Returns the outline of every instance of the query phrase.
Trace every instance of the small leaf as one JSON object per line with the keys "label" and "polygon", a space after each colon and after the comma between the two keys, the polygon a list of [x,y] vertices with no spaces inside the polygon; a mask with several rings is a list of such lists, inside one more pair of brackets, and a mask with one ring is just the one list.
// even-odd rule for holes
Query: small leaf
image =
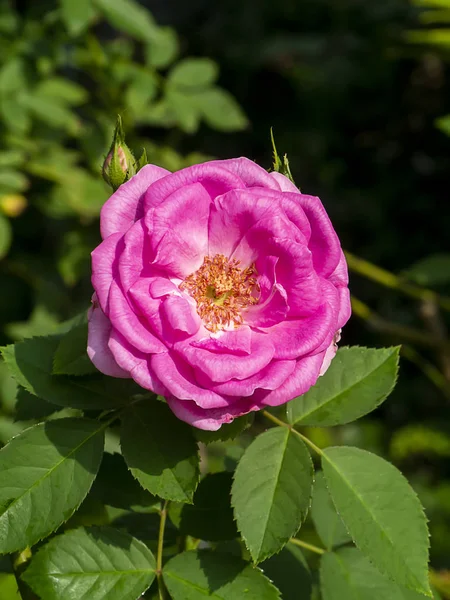
{"label": "small leaf", "polygon": [[286,428],[273,428],[258,436],[246,450],[237,467],[232,490],[232,502],[238,527],[254,561],[259,562],[278,552],[297,531],[305,518],[310,504],[313,480],[313,465],[308,451],[301,440]]}
{"label": "small leaf", "polygon": [[98,372],[90,360],[87,354],[87,324],[81,324],[71,329],[67,334],[63,336],[56,349],[53,361],[53,374],[58,375],[84,375]]}
{"label": "small leaf", "polygon": [[218,68],[215,62],[208,58],[187,58],[178,62],[171,70],[167,78],[167,83],[174,86],[191,88],[200,87],[207,87],[214,83],[218,76]]}
{"label": "small leaf", "polygon": [[232,474],[225,471],[213,474],[208,474],[200,483],[194,495],[193,505],[184,504],[181,511],[179,528],[181,533],[200,539],[210,541],[217,541],[233,539],[239,535],[233,517],[233,511],[231,505],[231,496]]}
{"label": "small leaf", "polygon": [[153,496],[147,491],[143,489],[137,481],[133,477],[128,469],[123,457],[117,453],[111,454],[105,451],[98,474],[93,486],[93,492],[96,491],[99,497],[105,505],[125,509],[131,509],[135,506],[151,506],[160,501]]}
{"label": "small leaf", "polygon": [[324,476],[322,471],[317,471],[313,491],[311,510],[311,515],[317,532],[325,546],[329,550],[334,546],[343,544],[352,540],[348,533],[332,502],[330,495],[327,488]]}
{"label": "small leaf", "polygon": [[426,595],[431,596],[428,580],[428,531],[423,510],[416,495],[404,477],[394,466],[377,456],[357,448],[343,447],[331,447],[323,450],[322,465],[330,493],[337,510],[356,545],[375,565],[378,569],[398,583]]}
{"label": "small leaf", "polygon": [[335,552],[323,555],[321,559],[320,572],[320,577],[323,600],[426,600],[423,595],[398,585],[385,577],[363,556],[357,548],[343,548]]}
{"label": "small leaf", "polygon": [[406,270],[403,274],[410,279],[423,286],[429,286],[442,285],[450,282],[450,254],[443,254],[435,254],[428,256],[417,262]]}
{"label": "small leaf", "polygon": [[92,0],[60,0],[61,12],[61,16],[65,26],[71,36],[77,36],[87,29],[94,14],[94,9],[92,5]]}
{"label": "small leaf", "polygon": [[198,106],[202,113],[207,124],[214,129],[225,132],[238,131],[246,128],[249,123],[243,111],[233,96],[226,91],[218,87],[214,87],[203,91],[198,97],[197,102]]}
{"label": "small leaf", "polygon": [[264,562],[260,564],[262,570],[281,592],[283,600],[299,600],[301,599],[310,600],[312,592],[312,580],[310,571],[307,563],[300,549],[292,544],[287,544],[280,552]]}
{"label": "small leaf", "polygon": [[4,257],[7,254],[11,244],[12,238],[12,229],[9,220],[0,213],[0,259]]}
{"label": "small leaf", "polygon": [[138,3],[133,0],[94,0],[95,4],[112,26],[123,32],[128,34],[140,41],[147,42],[153,40],[157,33],[157,27],[150,12]]}
{"label": "small leaf", "polygon": [[61,409],[61,407],[52,404],[32,394],[23,388],[19,386],[17,393],[17,398],[15,408],[15,421],[41,420]]}
{"label": "small leaf", "polygon": [[[67,104],[76,106],[85,103],[88,98],[88,94],[85,88],[67,79],[60,77],[52,77],[47,79],[43,79],[39,84],[35,90],[39,96],[53,98]],[[80,5],[80,2],[75,3],[71,2],[71,4]]]}
{"label": "small leaf", "polygon": [[199,465],[198,448],[189,426],[176,418],[167,405],[154,399],[147,400],[132,404],[127,411],[122,421],[121,440],[122,453],[132,473],[143,487],[153,494],[171,500],[191,503],[199,478]]}
{"label": "small leaf", "polygon": [[339,349],[328,370],[307,393],[293,400],[287,404],[287,419],[292,424],[297,424],[319,426],[330,426],[347,423],[357,419],[373,410],[382,403],[392,390],[396,381],[398,369],[399,347],[378,349],[357,347]]}
{"label": "small leaf", "polygon": [[93,600],[137,600],[149,588],[155,577],[155,560],[150,550],[140,541],[127,534],[108,527],[96,527],[87,529],[80,528],[55,537],[38,552],[21,578],[44,600],[78,600],[82,598]]}
{"label": "small leaf", "polygon": [[218,600],[236,600],[240,599],[251,600],[276,600],[280,598],[279,592],[263,574],[260,570],[229,554],[204,550],[181,553],[168,561],[163,570],[163,579],[173,600],[202,600],[206,597],[212,597]]}
{"label": "small leaf", "polygon": [[87,419],[67,418],[40,424],[30,428],[11,440],[0,452],[0,553],[10,553],[32,545],[55,530],[66,521],[81,503],[91,486],[99,467],[103,450],[105,424]]}
{"label": "small leaf", "polygon": [[62,337],[54,334],[53,336],[30,338],[16,344],[7,346],[1,349],[3,357],[10,371],[17,383],[33,394],[49,402],[57,405],[91,409],[102,408],[111,408],[125,404],[130,396],[139,392],[140,388],[131,380],[111,378],[99,374],[81,377],[60,376],[52,375],[53,363],[53,357]]}
{"label": "small leaf", "polygon": [[155,35],[152,40],[148,45],[146,51],[147,65],[160,69],[165,68],[174,61],[179,51],[179,46],[177,34],[171,27],[159,27]]}

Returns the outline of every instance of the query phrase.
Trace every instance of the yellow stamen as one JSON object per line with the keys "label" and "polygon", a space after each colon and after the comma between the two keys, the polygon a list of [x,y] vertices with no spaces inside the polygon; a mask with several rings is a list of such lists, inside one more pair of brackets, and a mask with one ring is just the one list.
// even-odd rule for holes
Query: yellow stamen
{"label": "yellow stamen", "polygon": [[258,302],[259,289],[255,275],[256,271],[254,265],[243,269],[239,266],[240,262],[235,259],[229,259],[221,254],[212,257],[206,256],[202,265],[198,270],[187,277],[180,285],[180,289],[187,292],[196,300],[198,313],[207,329],[216,332],[230,326],[237,327],[243,323],[242,310]]}

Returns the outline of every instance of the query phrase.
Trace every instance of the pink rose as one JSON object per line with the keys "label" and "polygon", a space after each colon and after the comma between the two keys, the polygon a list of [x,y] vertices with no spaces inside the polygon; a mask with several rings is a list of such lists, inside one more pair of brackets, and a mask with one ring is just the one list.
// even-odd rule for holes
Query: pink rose
{"label": "pink rose", "polygon": [[89,317],[88,353],[95,366],[108,376],[133,378],[139,385],[165,397],[177,417],[201,429],[214,430],[237,417],[268,406],[278,406],[307,391],[326,370],[335,354],[340,330],[350,316],[347,267],[338,238],[319,198],[301,194],[287,178],[275,172],[270,174],[246,158],[208,162],[173,173],[149,164],[111,196],[101,210],[102,243],[92,252],[92,281],[95,291]]}

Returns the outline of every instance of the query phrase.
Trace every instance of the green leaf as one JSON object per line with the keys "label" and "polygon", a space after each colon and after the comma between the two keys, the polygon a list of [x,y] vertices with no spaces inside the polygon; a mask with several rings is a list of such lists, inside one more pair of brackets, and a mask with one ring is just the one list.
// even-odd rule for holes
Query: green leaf
{"label": "green leaf", "polygon": [[220,472],[213,474],[208,474],[200,483],[194,495],[193,505],[184,505],[181,511],[179,528],[181,533],[203,540],[216,541],[234,539],[239,535],[233,517],[233,511],[231,505],[231,496],[232,474],[227,472]]}
{"label": "green leaf", "polygon": [[21,172],[9,169],[8,170],[0,168],[0,193],[8,193],[21,192],[25,190],[29,185],[27,177]]}
{"label": "green leaf", "polygon": [[208,58],[187,58],[178,62],[171,70],[167,78],[167,83],[173,86],[190,88],[207,87],[211,85],[217,80],[218,74],[218,68],[215,62]]}
{"label": "green leaf", "polygon": [[232,491],[232,502],[239,531],[254,561],[259,562],[280,551],[291,536],[295,535],[306,516],[310,503],[313,481],[313,465],[308,451],[301,440],[287,428],[273,428],[258,436],[246,450],[236,469]]}
{"label": "green leaf", "polygon": [[279,592],[263,574],[260,570],[229,554],[202,550],[181,553],[168,561],[163,570],[163,579],[173,600],[202,600],[206,597],[212,597],[218,600],[236,600],[240,599],[251,600],[276,600],[280,598]]}
{"label": "green leaf", "polygon": [[116,27],[118,30],[128,34],[140,41],[147,42],[153,40],[157,33],[157,27],[150,12],[134,0],[94,0],[95,4],[112,26]]}
{"label": "green leaf", "polygon": [[25,65],[24,60],[16,55],[12,54],[13,58],[3,64],[0,70],[0,94],[4,95],[8,93],[20,91],[26,87],[27,81],[25,70]]}
{"label": "green leaf", "polygon": [[200,123],[201,115],[193,96],[182,91],[174,87],[167,88],[167,90],[165,99],[169,108],[172,111],[178,125],[186,133],[191,134],[196,132]]}
{"label": "green leaf", "polygon": [[197,445],[189,426],[176,418],[167,405],[154,399],[149,399],[130,405],[122,421],[121,440],[122,453],[132,473],[143,487],[153,494],[171,500],[191,503],[199,478],[199,461]]}
{"label": "green leaf", "polygon": [[[86,102],[88,98],[87,90],[83,87],[67,79],[60,77],[53,77],[42,80],[35,89],[35,92],[41,97],[48,97],[69,105],[77,106]],[[81,2],[71,3],[78,6]]]}
{"label": "green leaf", "polygon": [[103,452],[105,424],[87,419],[67,418],[40,424],[30,428],[11,440],[0,452],[0,470],[2,474],[0,482],[0,553],[10,553],[34,544],[54,531],[71,516],[87,494],[97,473]]}
{"label": "green leaf", "polygon": [[91,600],[137,600],[149,588],[155,577],[155,560],[150,550],[140,541],[127,534],[108,527],[95,527],[87,529],[80,528],[56,537],[40,549],[21,578],[44,600],[79,600],[83,598]]}
{"label": "green leaf", "polygon": [[34,93],[24,94],[21,95],[21,104],[25,107],[38,119],[47,125],[58,129],[62,128],[71,134],[75,134],[79,129],[80,123],[78,118],[65,104],[53,97],[42,95],[41,96],[37,89]]}
{"label": "green leaf", "polygon": [[260,567],[267,576],[276,586],[280,590],[283,600],[299,600],[301,599],[310,600],[312,591],[312,583],[311,574],[307,563],[300,549],[292,544],[288,544],[280,552],[261,564]]}
{"label": "green leaf", "polygon": [[15,421],[41,420],[61,409],[61,407],[52,404],[32,394],[23,388],[19,386],[17,393],[17,399],[15,407]]}
{"label": "green leaf", "polygon": [[233,96],[226,91],[218,87],[203,90],[197,97],[197,104],[207,124],[214,129],[221,131],[228,132],[241,130],[247,127],[248,121],[243,111]]}
{"label": "green leaf", "polygon": [[9,220],[0,213],[0,259],[4,257],[7,254],[11,244],[12,238],[12,229]]}
{"label": "green leaf", "polygon": [[71,36],[77,36],[87,29],[94,14],[94,9],[92,4],[92,0],[60,0],[61,16],[65,26]]}
{"label": "green leaf", "polygon": [[158,27],[156,34],[146,48],[146,60],[148,65],[160,69],[166,68],[168,66],[174,61],[179,51],[179,46],[177,34],[171,27]]}
{"label": "green leaf", "polygon": [[312,497],[311,514],[316,530],[326,548],[330,549],[334,546],[343,544],[352,540],[348,533],[332,502],[330,495],[327,488],[324,476],[322,471],[318,471],[316,474]]}
{"label": "green leaf", "polygon": [[392,390],[397,378],[399,355],[399,347],[378,349],[357,347],[339,349],[328,370],[307,393],[293,400],[287,404],[287,419],[292,424],[297,424],[319,426],[330,426],[347,423],[357,419],[373,410],[382,403]]}
{"label": "green leaf", "polygon": [[12,131],[16,133],[23,134],[27,133],[31,126],[32,122],[28,107],[21,102],[21,96],[17,97],[14,93],[0,98],[0,114],[5,125]]}
{"label": "green leaf", "polygon": [[111,378],[99,374],[81,377],[62,376],[52,374],[54,354],[59,345],[61,336],[53,336],[30,338],[16,344],[7,346],[1,349],[3,357],[10,371],[17,383],[33,394],[49,402],[57,405],[91,409],[104,408],[112,408],[126,404],[130,396],[141,391],[132,380]]}
{"label": "green leaf", "polygon": [[158,79],[154,73],[144,68],[137,70],[125,93],[125,105],[137,113],[146,109],[148,104],[158,92]]}
{"label": "green leaf", "polygon": [[105,451],[98,474],[93,487],[104,504],[110,506],[127,510],[136,506],[151,506],[160,501],[153,496],[147,491],[143,489],[137,481],[133,477],[128,469],[123,457],[117,453],[111,454]]}
{"label": "green leaf", "polygon": [[423,595],[403,587],[393,582],[382,575],[357,548],[343,548],[335,552],[323,555],[321,559],[320,572],[320,578],[323,600],[426,600]]}
{"label": "green leaf", "polygon": [[406,270],[403,274],[410,279],[423,286],[432,286],[445,284],[450,282],[450,254],[433,254],[417,262]]}
{"label": "green leaf", "polygon": [[361,551],[372,561],[378,569],[398,583],[421,593],[431,596],[428,580],[428,533],[425,516],[417,496],[401,473],[392,465],[379,457],[363,450],[347,447],[331,447],[323,450],[322,465],[330,493],[336,508],[352,538]]}
{"label": "green leaf", "polygon": [[53,374],[58,375],[84,375],[98,372],[90,360],[87,354],[87,324],[81,324],[71,329],[67,334],[63,336],[56,349],[53,360]]}

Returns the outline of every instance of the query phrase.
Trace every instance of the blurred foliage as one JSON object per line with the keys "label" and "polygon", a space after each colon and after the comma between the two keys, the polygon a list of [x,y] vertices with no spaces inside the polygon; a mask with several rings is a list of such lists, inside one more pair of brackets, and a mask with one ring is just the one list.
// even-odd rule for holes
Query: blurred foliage
{"label": "blurred foliage", "polygon": [[[330,429],[309,428],[308,434],[317,445],[352,444],[388,457],[401,466],[424,503],[430,523],[434,585],[447,598],[450,549],[450,469],[448,460],[450,379],[448,313],[437,300],[450,294],[448,231],[450,45],[450,0],[389,0],[369,3],[364,0],[219,0],[213,5],[206,0],[77,0],[0,2],[0,344],[45,332],[86,307],[91,291],[89,280],[90,251],[98,242],[98,213],[109,192],[100,175],[118,114],[122,115],[128,143],[138,156],[145,148],[149,161],[173,170],[212,157],[249,156],[268,168],[271,163],[270,129],[272,125],[280,156],[287,154],[294,179],[304,192],[320,195],[347,250],[387,269],[390,286],[364,273],[352,273],[351,288],[356,298],[354,316],[343,333],[343,343],[375,345],[404,342],[402,368],[392,401],[360,422]],[[16,388],[0,367],[0,443],[33,421],[15,421]],[[232,443],[208,445],[206,458],[216,472],[235,464],[249,440],[245,433]],[[419,296],[405,292],[411,284],[429,289]],[[256,417],[253,427],[264,427]]]}

